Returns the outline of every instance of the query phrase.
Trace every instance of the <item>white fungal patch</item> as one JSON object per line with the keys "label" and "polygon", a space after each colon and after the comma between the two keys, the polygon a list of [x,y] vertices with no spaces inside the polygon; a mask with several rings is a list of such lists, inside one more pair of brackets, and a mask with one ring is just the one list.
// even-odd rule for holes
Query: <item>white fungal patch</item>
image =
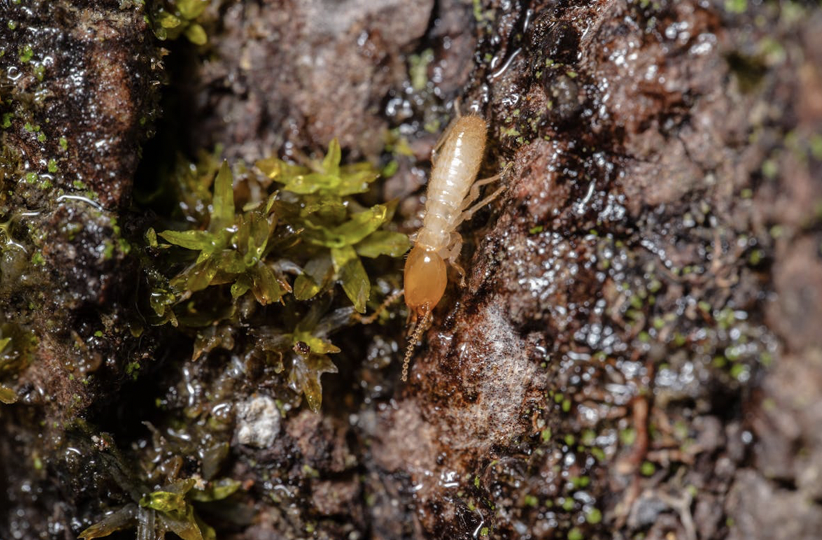
{"label": "white fungal patch", "polygon": [[281,421],[279,412],[273,399],[267,396],[255,396],[238,405],[237,418],[237,439],[241,444],[258,448],[267,448],[271,446],[279,433]]}

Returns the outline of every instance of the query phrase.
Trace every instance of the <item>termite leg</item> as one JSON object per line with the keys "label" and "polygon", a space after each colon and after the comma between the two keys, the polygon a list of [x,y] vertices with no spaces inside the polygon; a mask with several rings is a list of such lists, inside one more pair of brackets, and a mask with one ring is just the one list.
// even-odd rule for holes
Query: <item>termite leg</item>
{"label": "termite leg", "polygon": [[504,190],[506,186],[500,186],[497,190],[493,192],[493,193],[463,212],[458,221],[458,224],[466,220],[470,220],[474,213],[495,200]]}
{"label": "termite leg", "polygon": [[403,362],[402,373],[402,381],[406,383],[407,379],[410,361],[413,355],[414,348],[421,338],[423,333],[429,325],[431,321],[431,310],[428,309],[420,320],[418,320],[408,344]]}
{"label": "termite leg", "polygon": [[353,319],[365,325],[373,323],[385,309],[404,294],[404,290],[400,289],[388,295],[376,310],[369,316],[364,316],[357,313],[353,314]]}
{"label": "termite leg", "polygon": [[459,255],[461,251],[463,241],[461,235],[456,231],[451,233],[449,245],[443,258],[445,260],[458,272],[460,279],[460,287],[465,287],[465,271],[458,262]]}
{"label": "termite leg", "polygon": [[453,226],[457,226],[464,221],[468,220],[479,210],[491,202],[500,195],[506,186],[501,186],[493,193],[469,208],[469,206],[479,197],[479,188],[483,186],[499,179],[504,174],[504,170],[503,173],[475,182],[472,186],[468,195],[462,204],[461,208],[462,212]]}

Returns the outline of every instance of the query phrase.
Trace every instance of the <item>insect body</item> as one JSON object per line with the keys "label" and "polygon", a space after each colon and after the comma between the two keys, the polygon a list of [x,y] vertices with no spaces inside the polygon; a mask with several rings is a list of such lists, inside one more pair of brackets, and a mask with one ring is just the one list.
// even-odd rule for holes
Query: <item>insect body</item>
{"label": "insect body", "polygon": [[404,287],[406,303],[417,323],[406,352],[403,368],[403,381],[407,379],[408,366],[414,347],[431,318],[431,312],[443,296],[447,283],[446,261],[454,267],[462,277],[464,272],[457,262],[462,244],[462,238],[456,229],[461,222],[469,218],[479,209],[493,200],[502,191],[502,187],[484,200],[469,208],[479,195],[479,188],[483,185],[497,180],[501,175],[475,182],[485,150],[487,125],[481,117],[471,115],[458,117],[435,146],[432,171],[428,187],[424,221],[405,265]]}

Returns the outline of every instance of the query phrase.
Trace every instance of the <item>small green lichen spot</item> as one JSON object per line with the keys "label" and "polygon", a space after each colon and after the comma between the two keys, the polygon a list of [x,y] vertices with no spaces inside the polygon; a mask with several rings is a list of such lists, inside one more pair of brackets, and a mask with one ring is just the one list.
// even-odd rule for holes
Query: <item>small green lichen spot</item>
{"label": "small green lichen spot", "polygon": [[726,0],[725,4],[725,8],[728,12],[738,14],[746,13],[745,12],[747,9],[747,0]]}
{"label": "small green lichen spot", "polygon": [[56,161],[54,159],[50,159],[47,164],[47,168],[50,173],[56,173],[58,169]]}
{"label": "small green lichen spot", "polygon": [[602,520],[602,512],[596,508],[592,508],[586,515],[586,521],[591,524],[595,525],[600,523]]}
{"label": "small green lichen spot", "polygon": [[31,46],[27,44],[20,48],[19,58],[22,63],[28,63],[32,59],[33,55],[33,50]]}
{"label": "small green lichen spot", "polygon": [[64,137],[60,137],[59,141],[59,145],[61,149],[65,151],[68,147],[68,143],[66,138]]}
{"label": "small green lichen spot", "polygon": [[576,528],[572,528],[568,533],[568,537],[567,535],[568,540],[583,540],[584,536],[580,529],[575,527]]}

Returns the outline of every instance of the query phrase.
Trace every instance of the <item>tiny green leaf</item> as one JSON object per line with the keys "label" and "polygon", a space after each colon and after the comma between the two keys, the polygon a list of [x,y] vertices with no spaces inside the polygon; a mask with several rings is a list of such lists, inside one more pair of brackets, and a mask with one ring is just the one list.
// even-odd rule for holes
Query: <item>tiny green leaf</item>
{"label": "tiny green leaf", "polygon": [[185,514],[186,508],[185,493],[177,493],[165,491],[155,491],[141,498],[139,502],[140,506],[153,509],[172,514]]}
{"label": "tiny green leaf", "polygon": [[197,263],[171,281],[170,285],[179,289],[181,285],[193,292],[207,288],[217,273],[218,267],[216,260],[209,258]]}
{"label": "tiny green leaf", "polygon": [[336,190],[340,183],[340,178],[336,175],[321,173],[311,173],[307,174],[302,174],[289,178],[285,183],[285,190],[298,194],[310,194],[321,190],[332,191]]}
{"label": "tiny green leaf", "polygon": [[224,478],[210,483],[207,489],[201,490],[195,489],[189,492],[189,497],[193,500],[203,502],[209,502],[222,500],[228,497],[238,490],[242,482],[229,478]]}
{"label": "tiny green leaf", "polygon": [[[356,244],[375,231],[385,222],[387,215],[387,208],[383,205],[377,205],[367,210],[353,215],[350,220],[330,230],[323,227],[314,225],[312,229],[318,234],[309,236],[309,241],[317,245],[332,248],[340,248]],[[311,227],[311,223],[306,223]]]}
{"label": "tiny green leaf", "polygon": [[337,373],[337,368],[327,356],[309,354],[311,355],[296,355],[289,379],[289,384],[292,389],[305,395],[309,408],[316,413],[320,411],[322,396],[322,389],[320,380],[322,373]]}
{"label": "tiny green leaf", "polygon": [[[159,233],[158,235],[170,243],[187,249],[194,250],[209,251],[214,245],[215,236],[209,232],[200,230],[180,231],[167,230]],[[156,243],[156,234],[153,239]]]}
{"label": "tiny green leaf", "polygon": [[91,540],[108,536],[116,531],[123,530],[136,525],[138,509],[136,505],[131,503],[108,515],[101,521],[87,528],[80,533],[79,538],[83,540]]}
{"label": "tiny green leaf", "polygon": [[215,179],[214,186],[214,192],[212,202],[212,206],[211,219],[208,231],[214,233],[220,231],[233,225],[235,213],[233,191],[233,176],[226,160],[223,162]]}
{"label": "tiny green leaf", "polygon": [[335,137],[329,144],[328,152],[324,158],[322,164],[323,171],[328,175],[338,176],[340,171],[339,165],[341,158],[341,148],[338,140]]}
{"label": "tiny green leaf", "polygon": [[326,253],[323,254],[310,260],[306,265],[302,274],[297,277],[294,284],[294,297],[298,300],[307,300],[313,297],[326,287],[327,287],[333,278],[334,272],[331,257]]}
{"label": "tiny green leaf", "polygon": [[376,231],[355,245],[356,250],[359,255],[371,258],[375,258],[381,255],[388,255],[392,257],[399,257],[409,250],[410,242],[407,235],[398,232],[382,231]]}
{"label": "tiny green leaf", "polygon": [[387,215],[387,208],[383,205],[376,205],[367,210],[353,215],[349,221],[337,227],[333,230],[333,234],[342,238],[346,244],[351,245],[361,241],[367,236],[375,231],[385,222]]}
{"label": "tiny green leaf", "polygon": [[360,313],[364,313],[366,308],[366,303],[370,295],[370,281],[361,262],[354,249],[349,246],[331,250],[335,271],[341,280],[344,291],[353,304],[356,311]]}
{"label": "tiny green leaf", "polygon": [[259,303],[264,305],[277,302],[282,298],[283,291],[273,271],[263,262],[259,262],[253,269],[253,278],[252,291]]}
{"label": "tiny green leaf", "polygon": [[185,19],[190,20],[194,19],[203,13],[208,4],[208,0],[177,0],[176,6],[180,13]]}
{"label": "tiny green leaf", "polygon": [[230,291],[233,298],[238,298],[246,293],[251,287],[253,282],[251,278],[244,274],[239,276],[235,282],[231,287]]}
{"label": "tiny green leaf", "polygon": [[357,170],[344,171],[340,178],[340,184],[337,190],[337,195],[344,196],[359,193],[363,193],[367,191],[370,183],[377,179],[379,175],[375,169],[369,164],[365,162],[365,168]]}
{"label": "tiny green leaf", "polygon": [[161,28],[166,29],[171,29],[176,28],[182,24],[181,19],[177,17],[170,13],[163,11],[157,18],[157,22],[159,22]]}
{"label": "tiny green leaf", "polygon": [[16,392],[12,389],[6,387],[0,384],[0,402],[7,404],[12,404],[16,402],[18,398]]}
{"label": "tiny green leaf", "polygon": [[195,45],[201,46],[206,44],[208,40],[207,34],[201,25],[196,23],[193,23],[188,26],[185,31],[184,34],[189,41]]}

